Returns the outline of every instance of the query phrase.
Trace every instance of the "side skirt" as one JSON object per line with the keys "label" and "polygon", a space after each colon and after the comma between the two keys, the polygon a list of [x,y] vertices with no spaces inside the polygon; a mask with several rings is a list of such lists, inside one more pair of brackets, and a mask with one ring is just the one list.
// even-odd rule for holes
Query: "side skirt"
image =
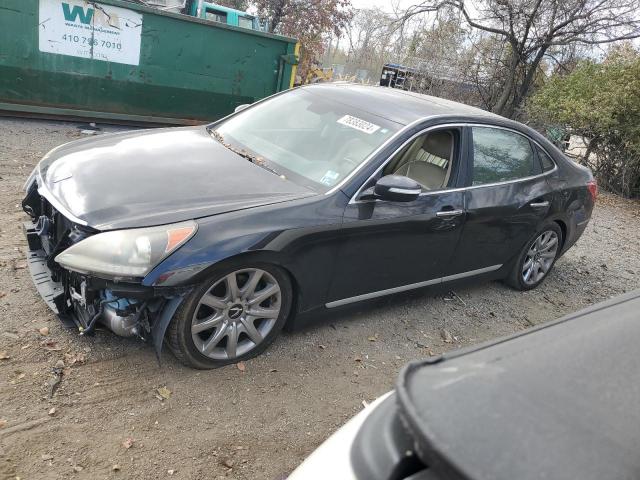
{"label": "side skirt", "polygon": [[447,276],[425,281],[378,291],[360,295],[330,302],[325,305],[328,308],[333,308],[357,302],[402,292],[447,282],[495,271],[501,268],[502,264],[483,268]]}

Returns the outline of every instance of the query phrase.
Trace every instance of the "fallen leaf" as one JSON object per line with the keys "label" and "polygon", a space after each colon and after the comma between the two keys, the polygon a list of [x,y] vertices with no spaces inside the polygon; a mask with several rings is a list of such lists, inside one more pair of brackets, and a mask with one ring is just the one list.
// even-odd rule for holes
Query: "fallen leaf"
{"label": "fallen leaf", "polygon": [[375,336],[370,336],[368,337],[368,341],[372,342],[376,342],[377,340],[377,335]]}
{"label": "fallen leaf", "polygon": [[48,415],[51,416],[55,415],[56,411],[56,409],[57,408],[53,407],[48,411]]}
{"label": "fallen leaf", "polygon": [[65,364],[69,366],[72,366],[77,363],[78,364],[84,364],[86,361],[86,354],[82,353],[66,353],[64,354],[65,360]]}
{"label": "fallen leaf", "polygon": [[8,351],[0,351],[0,360],[6,360],[10,358],[10,355],[6,352]]}
{"label": "fallen leaf", "polygon": [[355,357],[354,361],[357,362],[362,362],[362,358],[360,357]]}
{"label": "fallen leaf", "polygon": [[56,341],[50,340],[48,340],[41,343],[41,344],[44,349],[48,351],[61,351],[62,349],[58,344]]}
{"label": "fallen leaf", "polygon": [[0,418],[0,428],[4,428],[7,424],[8,423],[6,419]]}
{"label": "fallen leaf", "polygon": [[118,464],[115,464],[112,466],[112,470],[115,471],[119,471],[121,468]]}
{"label": "fallen leaf", "polygon": [[130,449],[133,445],[134,443],[134,439],[130,437],[128,437],[122,442],[122,446],[126,449]]}
{"label": "fallen leaf", "polygon": [[161,387],[156,390],[159,395],[162,399],[168,399],[171,397],[172,393],[172,391],[165,386]]}
{"label": "fallen leaf", "polygon": [[238,362],[236,365],[238,369],[239,370],[244,373],[246,371],[246,367],[245,363],[241,361],[242,362]]}
{"label": "fallen leaf", "polygon": [[444,329],[442,329],[441,334],[441,336],[444,342],[447,343],[453,343],[454,340],[452,335],[448,330]]}
{"label": "fallen leaf", "polygon": [[49,335],[49,328],[47,327],[43,327],[38,330],[41,335],[45,336]]}
{"label": "fallen leaf", "polygon": [[6,296],[7,295],[6,292],[2,291],[0,291],[0,298],[2,298]]}

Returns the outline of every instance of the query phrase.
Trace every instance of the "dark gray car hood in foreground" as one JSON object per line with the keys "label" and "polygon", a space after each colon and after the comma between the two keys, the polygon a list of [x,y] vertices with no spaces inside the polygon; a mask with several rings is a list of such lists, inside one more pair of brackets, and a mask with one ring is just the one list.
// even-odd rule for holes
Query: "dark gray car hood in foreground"
{"label": "dark gray car hood in foreground", "polygon": [[52,196],[62,208],[91,227],[101,230],[159,225],[296,199],[316,194],[308,189],[286,180],[232,152],[211,137],[205,127],[188,127],[126,132],[101,136],[70,143],[53,150],[40,162],[40,172],[46,196]]}
{"label": "dark gray car hood in foreground", "polygon": [[463,353],[445,354],[443,360],[415,362],[406,367],[400,378],[397,391],[400,409],[415,440],[420,457],[438,473],[438,478],[484,480],[591,480],[638,479],[640,474],[640,291],[635,291],[529,332]]}

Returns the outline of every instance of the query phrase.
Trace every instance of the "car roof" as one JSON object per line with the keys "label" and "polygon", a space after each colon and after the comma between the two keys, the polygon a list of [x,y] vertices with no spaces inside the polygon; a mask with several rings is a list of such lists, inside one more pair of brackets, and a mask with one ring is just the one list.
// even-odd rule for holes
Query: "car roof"
{"label": "car roof", "polygon": [[451,473],[445,478],[506,480],[573,479],[636,478],[640,469],[640,416],[637,408],[640,389],[638,342],[640,338],[640,289],[529,331],[464,351],[409,364],[401,374],[397,390],[400,410],[418,446],[418,453],[427,464],[439,464]]}
{"label": "car roof", "polygon": [[365,111],[369,113],[403,125],[409,124],[415,121],[441,115],[467,116],[476,120],[483,119],[493,123],[497,120],[503,122],[508,120],[500,116],[481,109],[441,98],[393,88],[377,86],[371,86],[339,82],[318,84],[301,87],[311,92],[325,95],[333,100]]}

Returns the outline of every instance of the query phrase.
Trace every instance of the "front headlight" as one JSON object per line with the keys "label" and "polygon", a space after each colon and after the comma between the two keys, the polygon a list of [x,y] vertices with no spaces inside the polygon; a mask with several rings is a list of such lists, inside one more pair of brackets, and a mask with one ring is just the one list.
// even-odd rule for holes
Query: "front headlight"
{"label": "front headlight", "polygon": [[105,232],[91,236],[73,245],[55,257],[55,261],[67,269],[87,274],[94,274],[116,279],[124,279],[138,277],[143,277],[165,258],[191,238],[197,230],[197,224],[193,221],[156,227]]}

